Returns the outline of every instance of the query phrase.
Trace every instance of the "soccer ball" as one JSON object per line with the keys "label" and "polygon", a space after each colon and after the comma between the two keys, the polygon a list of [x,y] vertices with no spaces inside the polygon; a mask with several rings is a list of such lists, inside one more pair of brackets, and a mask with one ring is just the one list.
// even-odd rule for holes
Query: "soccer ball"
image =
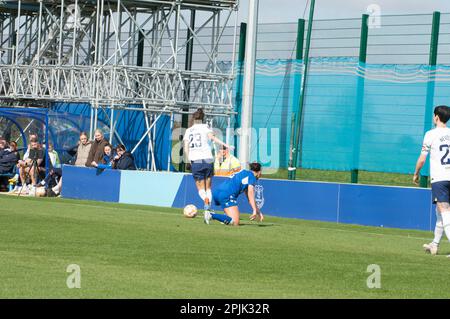
{"label": "soccer ball", "polygon": [[189,204],[185,206],[183,212],[184,216],[188,218],[192,218],[196,217],[197,213],[197,209],[195,205],[191,204]]}

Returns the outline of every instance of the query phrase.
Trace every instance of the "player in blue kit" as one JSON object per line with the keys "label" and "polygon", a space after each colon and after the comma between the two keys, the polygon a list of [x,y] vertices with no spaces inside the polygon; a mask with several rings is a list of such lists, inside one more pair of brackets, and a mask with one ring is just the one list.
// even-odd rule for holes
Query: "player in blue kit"
{"label": "player in blue kit", "polygon": [[250,170],[243,170],[233,176],[218,186],[213,191],[213,200],[216,205],[220,205],[226,214],[215,214],[205,210],[204,217],[205,223],[209,224],[211,219],[216,220],[228,225],[229,224],[238,226],[240,213],[237,204],[237,198],[242,193],[246,193],[249,203],[253,210],[253,212],[249,219],[254,220],[257,216],[261,222],[265,218],[255,203],[255,191],[254,187],[257,181],[261,176],[261,164],[257,163],[250,163]]}

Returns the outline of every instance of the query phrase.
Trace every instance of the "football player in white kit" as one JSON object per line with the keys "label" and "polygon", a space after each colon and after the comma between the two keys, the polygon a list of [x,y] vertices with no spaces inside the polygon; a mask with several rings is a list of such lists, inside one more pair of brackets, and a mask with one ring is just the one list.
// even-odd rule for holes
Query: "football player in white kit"
{"label": "football player in white kit", "polygon": [[433,203],[436,203],[436,213],[437,219],[434,234],[435,237],[431,243],[422,245],[426,252],[436,255],[438,251],[439,244],[444,232],[450,241],[450,129],[445,125],[450,118],[450,107],[442,105],[434,108],[434,114],[433,121],[436,127],[425,133],[421,154],[418,159],[413,179],[414,184],[418,184],[419,180],[419,173],[425,162],[428,154],[430,154],[430,170],[432,197]]}
{"label": "football player in white kit", "polygon": [[213,175],[214,167],[214,158],[212,152],[212,146],[211,141],[230,149],[231,147],[217,138],[207,124],[203,124],[204,116],[203,109],[199,108],[193,115],[193,119],[194,123],[186,132],[183,139],[184,143],[184,153],[186,157],[191,164],[191,169],[199,195],[205,204],[204,209],[208,212],[212,200],[211,185],[211,179]]}

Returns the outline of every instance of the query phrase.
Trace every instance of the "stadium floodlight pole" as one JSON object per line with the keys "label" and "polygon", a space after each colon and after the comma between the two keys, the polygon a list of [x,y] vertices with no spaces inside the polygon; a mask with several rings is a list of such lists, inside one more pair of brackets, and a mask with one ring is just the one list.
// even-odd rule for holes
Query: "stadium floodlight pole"
{"label": "stadium floodlight pole", "polygon": [[289,178],[295,180],[296,178],[296,169],[298,166],[298,162],[300,151],[300,144],[301,122],[301,115],[303,111],[305,100],[309,61],[309,55],[313,22],[314,16],[315,0],[311,0],[310,7],[308,22],[307,38],[306,43],[304,58],[304,68],[302,78],[302,82],[300,96],[299,106],[298,111],[296,117],[296,121],[295,136],[293,148],[293,156],[292,165],[290,165],[290,173]]}
{"label": "stadium floodlight pole", "polygon": [[[435,85],[435,78],[437,61],[438,49],[439,34],[440,24],[440,12],[435,11],[437,12],[433,12],[432,28],[431,37],[429,59],[429,75],[427,85],[427,94],[425,110],[424,123],[424,132],[430,130],[432,126],[432,119],[434,99]],[[420,176],[420,181],[419,185],[424,188],[428,187],[428,175]]]}
{"label": "stadium floodlight pole", "polygon": [[248,24],[246,42],[246,51],[245,49],[246,60],[244,74],[243,92],[242,96],[243,102],[242,101],[241,121],[240,134],[239,157],[242,168],[246,167],[250,160],[251,134],[254,87],[254,78],[256,58],[257,25],[258,21],[258,10],[259,0],[250,0],[249,3]]}

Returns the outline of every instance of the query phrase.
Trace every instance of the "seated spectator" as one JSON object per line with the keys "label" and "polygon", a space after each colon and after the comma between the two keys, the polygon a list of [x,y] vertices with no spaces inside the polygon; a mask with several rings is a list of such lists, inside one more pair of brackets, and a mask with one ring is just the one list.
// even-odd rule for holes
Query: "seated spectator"
{"label": "seated spectator", "polygon": [[17,156],[18,153],[14,152],[9,148],[7,148],[7,144],[6,140],[1,138],[0,141],[0,174],[6,174],[13,173],[14,169],[14,166],[18,163]]}
{"label": "seated spectator", "polygon": [[52,143],[48,143],[48,154],[50,161],[51,164],[53,168],[61,168],[61,164],[60,161],[59,156],[56,150],[54,150],[54,146]]}
{"label": "seated spectator", "polygon": [[16,165],[20,159],[20,154],[18,150],[18,146],[16,142],[15,141],[11,141],[9,144],[9,148],[10,152],[14,153],[16,157]]}
{"label": "seated spectator", "polygon": [[113,152],[112,146],[108,144],[104,146],[104,152],[103,157],[100,163],[98,163],[94,161],[91,164],[92,167],[95,167],[101,169],[108,169],[112,168],[113,163],[115,154]]}
{"label": "seated spectator", "polygon": [[[62,177],[62,170],[61,165],[59,161],[59,157],[57,152],[55,151],[52,143],[49,143],[48,155],[50,160],[49,165],[49,171],[45,178],[40,184],[45,187],[46,192],[48,190],[47,189],[51,188],[58,184]],[[44,171],[45,171],[46,167],[43,167]]]}
{"label": "seated spectator", "polygon": [[88,135],[84,132],[80,133],[79,143],[77,148],[77,152],[76,152],[74,165],[83,167],[85,166],[89,166],[87,161],[89,156],[92,145],[92,144],[88,139]]}
{"label": "seated spectator", "polygon": [[[27,158],[24,160],[20,160],[17,165],[19,172],[20,180],[22,184],[22,188],[17,191],[27,193],[27,190],[34,191],[36,186],[40,169],[41,171],[43,166],[45,170],[45,160],[44,151],[42,147],[36,139],[30,140],[30,145]],[[27,174],[31,180],[31,188],[27,184]]]}
{"label": "seated spectator", "polygon": [[32,133],[30,134],[28,139],[29,143],[23,157],[23,160],[26,160],[27,159],[29,154],[30,146],[31,141],[36,140],[37,142],[38,138],[37,134],[34,134]]}
{"label": "seated spectator", "polygon": [[136,168],[133,155],[130,152],[126,151],[126,147],[121,144],[116,147],[116,150],[117,154],[114,158],[113,167],[114,169],[125,170],[136,170]]}
{"label": "seated spectator", "polygon": [[105,139],[103,134],[101,130],[97,129],[95,132],[94,137],[94,141],[91,146],[88,157],[86,162],[88,167],[93,165],[91,164],[94,163],[101,163],[103,159],[104,155],[104,149],[106,145],[109,145],[109,142]]}
{"label": "seated spectator", "polygon": [[222,146],[217,155],[215,160],[214,167],[214,175],[219,176],[230,176],[237,172],[241,171],[241,166],[239,160],[234,156],[230,153],[228,148]]}

